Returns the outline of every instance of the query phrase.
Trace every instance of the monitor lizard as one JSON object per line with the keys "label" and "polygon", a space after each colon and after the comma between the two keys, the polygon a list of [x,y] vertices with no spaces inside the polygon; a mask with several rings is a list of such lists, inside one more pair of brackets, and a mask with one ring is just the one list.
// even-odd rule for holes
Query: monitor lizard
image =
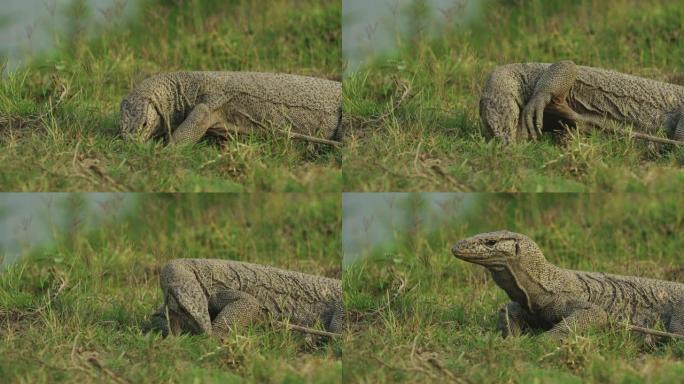
{"label": "monitor lizard", "polygon": [[478,234],[460,241],[451,248],[455,257],[468,262],[481,265],[488,269],[497,285],[504,290],[512,301],[505,305],[499,312],[499,329],[504,336],[541,331],[554,338],[565,338],[572,330],[580,332],[592,327],[604,327],[613,322],[624,322],[639,327],[651,327],[660,322],[664,324],[667,332],[684,336],[684,284],[647,278],[563,269],[548,262],[535,242],[521,234],[505,231]]}
{"label": "monitor lizard", "polygon": [[[684,87],[604,69],[576,65],[571,61],[561,61],[556,63],[517,63],[496,67],[487,78],[480,96],[479,110],[486,134],[507,143],[539,138],[543,131],[553,131],[562,127],[561,123],[571,126],[581,123],[595,126],[614,134],[627,135],[629,131],[612,128],[611,123],[628,124],[634,127],[633,137],[664,143],[680,145],[684,144]],[[655,136],[662,129],[669,138]]]}
{"label": "monitor lizard", "polygon": [[165,264],[160,274],[160,283],[165,303],[151,316],[156,328],[167,334],[188,333],[193,334],[206,334],[219,339],[223,338],[235,327],[242,327],[252,323],[270,320],[283,321],[296,325],[309,328],[319,323],[327,332],[339,334],[342,330],[345,320],[340,280],[276,268],[269,266],[236,261],[216,259],[175,259]]}
{"label": "monitor lizard", "polygon": [[249,72],[198,72],[185,72],[163,73],[144,79],[122,100],[120,107],[120,129],[124,137],[144,141],[160,138],[168,139],[171,144],[195,144],[207,135],[224,137],[232,133],[246,133],[254,131],[274,131],[292,138],[336,146],[340,145],[342,131],[341,83],[312,77],[286,74]]}

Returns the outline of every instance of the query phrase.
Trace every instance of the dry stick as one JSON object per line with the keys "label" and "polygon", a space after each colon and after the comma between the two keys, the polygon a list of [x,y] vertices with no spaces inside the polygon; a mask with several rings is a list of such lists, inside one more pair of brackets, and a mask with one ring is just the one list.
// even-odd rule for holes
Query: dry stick
{"label": "dry stick", "polygon": [[[277,130],[280,132],[289,135],[290,138],[296,138],[309,141],[316,143],[324,144],[334,146],[341,146],[342,144],[341,142],[327,139],[323,139],[314,137],[307,135],[289,131]],[[299,127],[288,115],[284,113],[285,118],[290,122],[291,126],[299,128]]]}
{"label": "dry stick", "polygon": [[[583,116],[577,113],[573,110],[564,102],[563,104],[551,104],[547,107],[551,112],[555,113],[566,119],[577,122],[593,125],[611,134],[618,136],[622,136],[627,135],[628,137],[664,144],[668,144],[678,146],[684,146],[684,141],[673,140],[639,132],[635,132],[619,129],[609,127],[605,119]],[[588,128],[579,128],[584,132],[589,133],[593,131]]]}
{"label": "dry stick", "polygon": [[310,328],[283,322],[279,322],[277,323],[283,326],[287,329],[320,336],[335,337],[341,337],[343,334],[318,330]]}
{"label": "dry stick", "polygon": [[337,141],[333,140],[318,138],[303,134],[285,131],[281,130],[276,130],[279,132],[288,135],[288,138],[291,138],[303,140],[315,143],[328,145],[337,147],[342,146],[342,142]]}
{"label": "dry stick", "polygon": [[[276,132],[287,135],[289,139],[290,138],[298,139],[320,144],[323,144],[337,147],[342,146],[342,142],[320,138],[315,137],[303,134],[280,130],[281,129],[276,129]],[[248,114],[242,111],[237,112],[248,119],[252,123],[262,128],[262,129],[269,130],[266,126],[254,119]]]}
{"label": "dry stick", "polygon": [[[631,132],[626,130],[622,130],[599,125],[595,123],[602,130],[615,135],[620,136],[627,134],[630,138],[634,138],[663,144],[668,144],[678,146],[684,146],[684,142],[655,136],[639,132]],[[583,128],[582,130],[587,133],[591,132],[591,129]]]}
{"label": "dry stick", "polygon": [[627,328],[631,331],[658,336],[675,338],[684,340],[684,335],[673,333],[651,329],[633,325],[628,325]]}

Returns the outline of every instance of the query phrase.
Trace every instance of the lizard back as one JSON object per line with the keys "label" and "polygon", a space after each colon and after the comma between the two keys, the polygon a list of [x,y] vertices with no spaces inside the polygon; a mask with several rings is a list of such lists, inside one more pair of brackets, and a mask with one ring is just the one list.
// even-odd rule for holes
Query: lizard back
{"label": "lizard back", "polygon": [[206,103],[220,115],[220,120],[242,127],[251,127],[255,129],[261,129],[271,124],[278,127],[291,126],[293,131],[315,137],[330,138],[334,136],[339,128],[341,113],[341,83],[319,78],[286,74],[250,72],[185,72],[189,76],[194,77],[202,85],[198,100]]}
{"label": "lizard back", "polygon": [[630,318],[634,324],[651,324],[663,313],[668,313],[671,307],[684,299],[684,284],[669,281],[633,276],[626,276],[595,272],[569,270],[568,272],[575,277],[580,290],[580,297],[587,301],[600,306],[617,318]]}
{"label": "lizard back", "polygon": [[254,296],[259,302],[264,310],[278,319],[286,317],[297,323],[306,324],[312,324],[324,313],[335,308],[342,308],[342,288],[340,280],[281,269],[263,265],[228,260],[208,259],[182,259],[184,263],[192,269],[202,287],[208,296],[214,295],[225,289],[237,290]]}

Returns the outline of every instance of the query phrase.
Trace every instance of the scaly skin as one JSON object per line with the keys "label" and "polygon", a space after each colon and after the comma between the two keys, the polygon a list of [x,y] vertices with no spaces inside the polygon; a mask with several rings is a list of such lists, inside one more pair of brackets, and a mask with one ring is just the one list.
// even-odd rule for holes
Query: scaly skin
{"label": "scaly skin", "polygon": [[484,266],[489,270],[496,284],[506,292],[512,301],[499,311],[499,328],[504,337],[543,329],[550,337],[561,338],[567,336],[571,330],[580,332],[592,327],[603,327],[612,322],[623,322],[642,327],[652,327],[661,321],[670,333],[684,334],[684,284],[646,278],[570,270],[557,267],[547,262],[539,247],[527,236],[507,231],[499,231],[477,235],[458,242],[452,249],[454,256],[462,260]]}
{"label": "scaly skin", "polygon": [[[319,322],[327,331],[338,333],[342,330],[344,319],[341,282],[338,280],[260,265],[242,262],[212,259],[177,259],[168,262],[161,272],[160,281],[165,303],[152,317],[161,329],[176,334],[184,332],[195,334],[205,333],[220,339],[225,337],[233,327],[241,327],[251,323],[271,319],[289,322],[296,325],[311,327]],[[165,321],[168,312],[169,324]]]}
{"label": "scaly skin", "polygon": [[340,121],[341,117],[341,83],[310,77],[284,74],[245,72],[177,72],[160,74],[146,79],[133,89],[121,104],[121,130],[125,137],[146,141],[158,137],[168,137],[172,144],[195,144],[208,134],[224,137],[233,132],[248,132],[252,130],[287,129],[291,132],[316,138],[336,140],[341,139]]}
{"label": "scaly skin", "polygon": [[684,87],[603,69],[575,65],[572,61],[562,61],[554,64],[542,63],[519,63],[497,67],[487,78],[480,99],[480,115],[488,134],[507,143],[537,138],[545,131],[557,130],[560,122],[571,125],[581,122],[601,127],[610,122],[632,125],[636,131],[653,135],[663,128],[670,139],[684,141]]}

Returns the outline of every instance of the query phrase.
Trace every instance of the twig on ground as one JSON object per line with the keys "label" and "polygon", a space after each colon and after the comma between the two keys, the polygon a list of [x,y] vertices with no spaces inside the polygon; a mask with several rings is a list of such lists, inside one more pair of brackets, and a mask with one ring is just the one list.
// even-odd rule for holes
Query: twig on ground
{"label": "twig on ground", "polygon": [[[566,104],[551,104],[546,108],[553,113],[557,114],[561,117],[572,121],[594,126],[605,132],[621,137],[626,136],[630,138],[634,138],[662,144],[668,144],[678,146],[684,146],[684,141],[673,140],[652,135],[640,132],[635,132],[624,129],[618,129],[610,127],[610,121],[600,117],[600,118],[584,116],[579,114],[573,110]],[[579,127],[580,130],[587,133],[593,132],[592,127]]]}
{"label": "twig on ground", "polygon": [[661,331],[633,325],[627,325],[627,329],[631,331],[641,333],[657,336],[675,338],[684,340],[684,335],[669,332]]}
{"label": "twig on ground", "polygon": [[[623,136],[627,135],[629,138],[633,138],[662,144],[666,144],[678,146],[684,146],[684,142],[655,136],[647,134],[641,132],[637,132],[612,128],[605,126],[600,126],[600,131],[606,132],[618,136]],[[580,128],[582,132],[589,133],[595,131],[589,127]]]}
{"label": "twig on ground", "polygon": [[287,329],[305,333],[321,336],[332,337],[341,337],[343,334],[319,330],[292,324],[283,322],[275,322],[278,324],[286,328]]}

